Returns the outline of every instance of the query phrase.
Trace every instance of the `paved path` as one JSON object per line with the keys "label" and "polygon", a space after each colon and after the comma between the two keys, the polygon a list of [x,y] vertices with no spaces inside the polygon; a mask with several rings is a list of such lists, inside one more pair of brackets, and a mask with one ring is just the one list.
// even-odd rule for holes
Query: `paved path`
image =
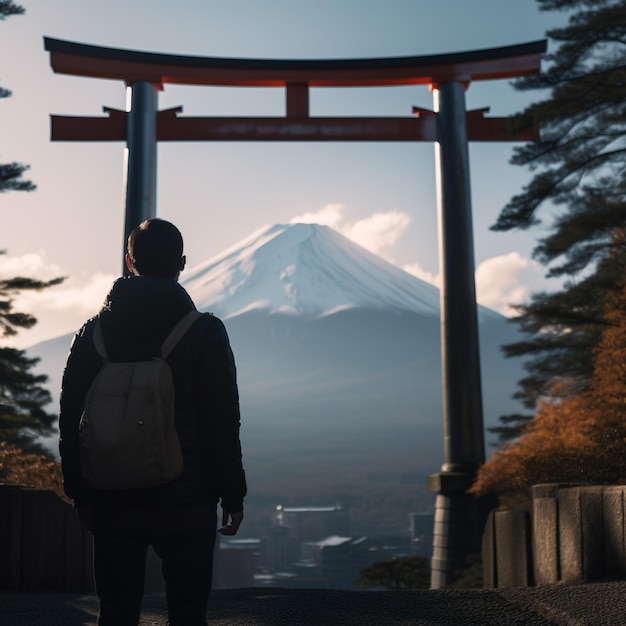
{"label": "paved path", "polygon": [[[466,590],[392,592],[311,590],[253,589],[218,591],[212,595],[209,617],[210,626],[342,626],[346,625],[365,626],[427,626],[444,625],[469,626],[626,626],[626,582],[605,582],[593,584],[500,590]],[[0,626],[92,626],[96,624],[97,604],[95,596],[70,594],[14,594],[0,593]],[[145,598],[142,626],[164,626],[167,622],[163,595],[150,595]]]}

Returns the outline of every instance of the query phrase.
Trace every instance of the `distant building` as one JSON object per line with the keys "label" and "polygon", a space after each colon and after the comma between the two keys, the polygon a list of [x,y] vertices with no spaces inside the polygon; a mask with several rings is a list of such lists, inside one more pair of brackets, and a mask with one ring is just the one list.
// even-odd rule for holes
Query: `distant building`
{"label": "distant building", "polygon": [[325,588],[319,563],[314,560],[308,559],[303,559],[291,565],[291,571],[297,575],[297,584],[298,588]]}
{"label": "distant building", "polygon": [[255,563],[259,556],[260,541],[256,539],[242,539],[220,536],[216,544],[213,573],[214,578],[213,589],[222,589],[249,588],[254,586],[254,577]]}
{"label": "distant building", "polygon": [[349,589],[354,587],[356,578],[353,566],[353,560],[352,556],[353,546],[353,539],[349,537],[332,536],[318,542],[320,557],[321,573],[325,588],[334,589]]}
{"label": "distant building", "polygon": [[350,535],[350,514],[339,505],[329,506],[285,507],[278,505],[276,509],[276,521],[278,525],[292,528],[292,537],[299,542],[317,541],[332,535]]}
{"label": "distant building", "polygon": [[323,587],[330,589],[358,589],[357,581],[360,570],[367,565],[380,559],[380,552],[372,550],[371,541],[366,537],[355,538],[336,536],[330,536],[318,543],[320,570]]}
{"label": "distant building", "polygon": [[[388,557],[396,548],[391,548],[367,537],[353,537],[350,533],[350,514],[339,506],[284,507],[279,505],[276,509],[275,525],[267,528],[260,548],[259,563],[253,580],[256,587],[283,587],[343,589],[358,589],[357,581],[360,570],[371,563]],[[407,537],[403,543],[405,552],[409,550]]]}
{"label": "distant building", "polygon": [[260,560],[264,568],[272,573],[280,572],[286,570],[289,565],[298,559],[298,548],[296,540],[292,536],[292,532],[290,528],[286,526],[272,526],[266,530],[266,534],[261,543],[261,556]]}

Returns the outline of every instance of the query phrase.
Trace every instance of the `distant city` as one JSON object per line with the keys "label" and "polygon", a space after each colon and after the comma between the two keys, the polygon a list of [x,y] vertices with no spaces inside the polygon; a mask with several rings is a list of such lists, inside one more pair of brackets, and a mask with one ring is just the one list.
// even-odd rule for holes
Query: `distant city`
{"label": "distant city", "polygon": [[349,511],[339,505],[299,507],[276,505],[272,525],[266,528],[262,537],[252,538],[220,537],[217,549],[215,572],[215,589],[256,587],[261,588],[317,588],[350,590],[363,589],[357,585],[357,578],[362,568],[374,562],[400,557],[419,556],[430,559],[432,549],[433,512],[411,513],[404,527],[371,528],[371,533],[354,535]]}

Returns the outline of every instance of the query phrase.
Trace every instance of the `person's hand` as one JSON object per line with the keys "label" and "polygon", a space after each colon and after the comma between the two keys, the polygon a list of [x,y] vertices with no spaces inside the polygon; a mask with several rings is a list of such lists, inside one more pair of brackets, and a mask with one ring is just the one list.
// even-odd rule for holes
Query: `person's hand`
{"label": "person's hand", "polygon": [[224,509],[223,508],[222,517],[222,526],[217,530],[220,534],[229,536],[236,535],[244,517],[243,511],[231,513]]}

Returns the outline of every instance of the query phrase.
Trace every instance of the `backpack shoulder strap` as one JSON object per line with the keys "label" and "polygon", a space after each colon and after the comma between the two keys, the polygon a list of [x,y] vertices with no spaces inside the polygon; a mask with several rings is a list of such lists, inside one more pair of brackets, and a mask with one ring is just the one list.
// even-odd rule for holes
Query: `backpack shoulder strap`
{"label": "backpack shoulder strap", "polygon": [[106,361],[108,361],[108,356],[105,345],[102,330],[101,321],[98,317],[94,328],[93,339],[94,345],[99,356]]}
{"label": "backpack shoulder strap", "polygon": [[176,325],[165,340],[161,349],[161,358],[165,359],[178,342],[195,322],[198,319],[203,315],[200,311],[193,309],[186,314]]}

